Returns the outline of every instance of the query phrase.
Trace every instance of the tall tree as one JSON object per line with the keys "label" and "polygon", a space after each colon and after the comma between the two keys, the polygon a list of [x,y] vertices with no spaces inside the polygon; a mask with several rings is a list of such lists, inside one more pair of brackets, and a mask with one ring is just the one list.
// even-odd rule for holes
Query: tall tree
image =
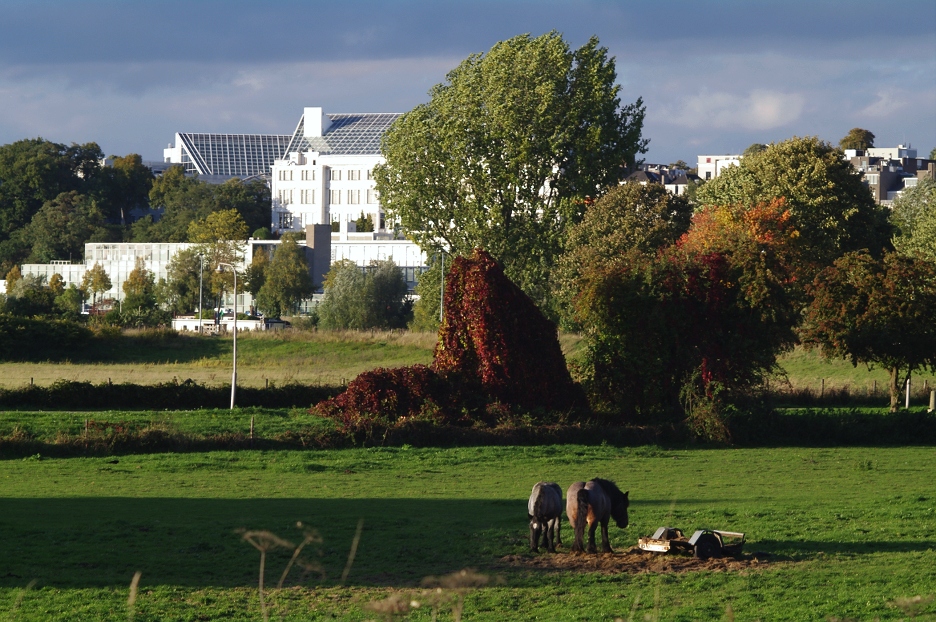
{"label": "tall tree", "polygon": [[768,146],[766,150],[743,158],[738,166],[729,167],[716,178],[700,187],[697,192],[697,201],[703,205],[738,206],[747,210],[783,197],[793,228],[799,233],[796,244],[801,260],[798,267],[802,281],[808,282],[816,272],[846,252],[865,248],[877,255],[890,246],[891,227],[888,221],[886,208],[876,204],[855,170],[842,159],[840,150],[814,137],[795,138]]}
{"label": "tall tree", "polygon": [[155,180],[149,194],[150,207],[164,210],[161,218],[148,226],[135,227],[133,241],[174,242],[188,242],[188,227],[192,221],[203,219],[216,209],[212,190],[209,185],[193,177],[187,177],[181,165],[168,168],[160,177]]}
{"label": "tall tree", "polygon": [[[197,308],[201,298],[202,304],[212,304],[210,281],[217,266],[209,264],[207,258],[200,254],[198,248],[190,248],[176,252],[167,266],[167,279],[158,289],[159,295],[158,303],[167,306],[171,312],[176,314],[189,313]],[[200,298],[199,294],[199,285],[200,281],[204,289]]]}
{"label": "tall tree", "polygon": [[27,226],[25,236],[31,246],[31,252],[27,260],[31,263],[47,263],[53,260],[82,260],[84,253],[84,245],[104,223],[103,216],[92,199],[75,191],[61,194],[54,199],[45,203],[35,215]]}
{"label": "tall tree", "polygon": [[143,164],[141,156],[137,154],[129,154],[125,156],[113,156],[112,165],[102,168],[97,177],[98,181],[93,193],[98,200],[106,217],[123,225],[128,224],[131,210],[149,207],[149,194],[155,180],[152,170]]}
{"label": "tall tree", "polygon": [[324,299],[319,307],[322,328],[331,329],[351,329],[362,330],[371,329],[402,328],[407,324],[409,308],[405,301],[406,283],[398,267],[390,260],[374,262],[368,268],[363,269],[350,260],[342,260],[333,264],[327,276],[324,286]]}
{"label": "tall tree", "polygon": [[693,209],[686,198],[668,193],[661,184],[625,183],[614,188],[597,200],[586,213],[582,222],[570,230],[566,245],[566,252],[560,259],[554,274],[553,286],[560,317],[567,327],[574,327],[571,305],[581,277],[585,272],[601,270],[617,262],[624,254],[633,249],[646,253],[654,253],[660,248],[672,244],[689,229]]}
{"label": "tall tree", "polygon": [[807,311],[801,332],[801,341],[808,347],[817,347],[828,358],[845,358],[853,363],[878,364],[890,371],[890,406],[892,411],[897,410],[900,388],[915,369],[936,369],[936,264],[890,252],[881,260],[861,252],[847,254],[817,275],[811,287],[812,301]]}
{"label": "tall tree", "polygon": [[751,143],[744,151],[742,155],[747,156],[753,155],[761,152],[767,149],[767,145],[760,143]]}
{"label": "tall tree", "polygon": [[219,298],[222,292],[233,289],[234,277],[232,272],[226,270],[219,273],[216,269],[220,263],[239,265],[242,246],[247,237],[247,225],[237,210],[229,209],[209,213],[204,219],[191,221],[188,227],[189,241],[197,244],[196,251],[204,256],[209,271],[206,275],[208,289]]}
{"label": "tall tree", "polygon": [[106,271],[100,263],[96,262],[92,268],[86,271],[82,279],[81,289],[92,294],[92,303],[96,304],[98,295],[110,290],[113,285],[111,280]]}
{"label": "tall tree", "polygon": [[269,186],[262,180],[256,179],[245,182],[238,178],[234,178],[214,187],[215,209],[220,210],[236,209],[247,225],[249,231],[254,231],[261,228],[270,226],[271,220],[272,199]]}
{"label": "tall tree", "polygon": [[311,296],[314,286],[305,257],[304,248],[297,244],[297,234],[285,234],[264,272],[265,276],[264,281],[258,292],[257,304],[266,315],[275,317],[294,312],[301,301]]}
{"label": "tall tree", "polygon": [[896,249],[903,254],[915,256],[936,263],[936,181],[929,179],[923,179],[915,186],[904,190],[892,205],[891,219],[897,231],[893,242]]}
{"label": "tall tree", "polygon": [[848,149],[863,150],[874,147],[874,143],[875,135],[871,132],[865,129],[856,127],[851,129],[839,142],[840,149],[844,150]]}
{"label": "tall tree", "polygon": [[122,286],[125,295],[122,305],[122,309],[131,310],[148,311],[154,309],[156,305],[155,288],[155,278],[154,273],[146,268],[142,258],[137,258],[134,269],[128,274]]}
{"label": "tall tree", "polygon": [[488,53],[471,55],[430,91],[431,100],[401,116],[384,136],[382,150],[387,163],[374,169],[382,204],[405,232],[428,253],[442,250],[466,256],[476,247],[484,247],[504,266],[505,272],[542,306],[549,297],[549,274],[559,253],[566,227],[582,218],[585,196],[595,197],[624,178],[648,143],[641,136],[645,108],[641,100],[621,107],[614,60],[595,38],[573,51],[556,31],[538,37],[520,36],[496,44]]}

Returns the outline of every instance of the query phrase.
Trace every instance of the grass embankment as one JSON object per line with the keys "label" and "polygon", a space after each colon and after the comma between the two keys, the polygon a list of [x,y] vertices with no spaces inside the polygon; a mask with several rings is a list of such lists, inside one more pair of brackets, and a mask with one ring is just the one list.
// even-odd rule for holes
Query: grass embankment
{"label": "grass embankment", "polygon": [[[435,449],[385,448],[305,452],[294,451],[141,455],[118,458],[24,459],[0,461],[0,539],[4,544],[0,589],[0,616],[17,620],[127,620],[127,596],[133,572],[142,572],[132,620],[262,619],[256,589],[259,553],[240,539],[237,529],[267,530],[297,543],[303,538],[295,522],[316,530],[323,541],[307,545],[305,557],[320,564],[325,577],[292,571],[283,590],[270,590],[271,620],[375,619],[363,604],[394,594],[427,602],[419,580],[471,567],[492,578],[490,585],[465,592],[465,620],[498,620],[725,619],[764,620],[906,619],[907,599],[936,593],[936,508],[932,485],[936,456],[932,448],[699,450],[594,446]],[[537,479],[554,479],[563,486],[595,476],[610,477],[631,493],[631,525],[624,531],[611,526],[611,545],[621,552],[663,524],[691,530],[704,526],[746,532],[746,550],[771,553],[767,563],[743,571],[624,574],[533,569],[523,561],[534,559],[527,549],[526,497]],[[275,586],[289,555],[278,549],[267,556],[266,586]],[[340,581],[359,519],[364,525],[353,565],[344,584]],[[936,616],[936,603],[918,605],[923,620]],[[432,608],[424,604],[410,619],[430,620]],[[572,536],[566,523],[562,531],[567,548]]]}
{"label": "grass embankment", "polygon": [[[0,363],[0,387],[11,388],[31,383],[47,385],[61,379],[99,384],[103,382],[149,384],[191,379],[201,384],[218,385],[230,383],[232,367],[232,339],[225,337],[202,337],[182,334],[171,336],[132,332],[120,337],[95,338],[87,349],[81,352],[63,353],[61,361]],[[261,387],[269,382],[280,386],[291,383],[318,385],[343,385],[362,372],[379,367],[393,367],[430,362],[436,339],[435,334],[400,332],[331,332],[288,331],[279,333],[241,333],[238,337],[238,385]]]}

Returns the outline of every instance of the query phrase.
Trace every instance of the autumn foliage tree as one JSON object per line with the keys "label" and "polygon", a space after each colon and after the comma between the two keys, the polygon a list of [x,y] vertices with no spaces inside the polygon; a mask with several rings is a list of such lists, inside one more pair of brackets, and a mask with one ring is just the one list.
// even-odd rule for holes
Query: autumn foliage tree
{"label": "autumn foliage tree", "polygon": [[797,311],[788,294],[789,273],[783,259],[790,240],[796,236],[782,200],[751,209],[709,208],[696,215],[691,228],[679,241],[656,252],[630,250],[614,262],[590,264],[583,272],[573,304],[586,341],[586,353],[581,363],[582,378],[595,408],[616,414],[624,421],[646,422],[685,417],[693,431],[708,438],[726,438],[724,420],[725,408],[739,399],[776,367],[776,355],[793,344]]}
{"label": "autumn foliage tree", "polygon": [[371,430],[375,425],[392,426],[414,420],[429,420],[439,423],[471,423],[481,420],[491,424],[518,409],[533,415],[586,407],[584,397],[571,378],[558,342],[556,326],[546,318],[523,292],[505,276],[502,268],[484,251],[477,250],[468,258],[457,258],[446,281],[445,315],[432,366],[419,365],[396,369],[378,369],[362,374],[352,382],[344,393],[315,407],[316,412],[337,420],[342,429],[355,432]]}
{"label": "autumn foliage tree", "polygon": [[936,369],[936,265],[921,259],[888,252],[881,261],[864,252],[848,253],[818,274],[809,289],[812,298],[801,331],[801,340],[808,347],[818,348],[827,358],[846,358],[853,363],[878,364],[890,371],[890,409],[897,410],[900,387],[915,369]]}

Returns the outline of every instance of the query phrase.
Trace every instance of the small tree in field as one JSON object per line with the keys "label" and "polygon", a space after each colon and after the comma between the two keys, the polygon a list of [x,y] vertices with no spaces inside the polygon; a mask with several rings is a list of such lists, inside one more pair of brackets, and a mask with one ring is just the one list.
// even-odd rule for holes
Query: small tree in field
{"label": "small tree in field", "polygon": [[108,291],[112,286],[112,282],[106,271],[100,263],[96,263],[93,267],[85,273],[82,279],[81,289],[92,294],[92,303],[96,304],[98,295]]}
{"label": "small tree in field", "polygon": [[900,387],[915,369],[936,369],[936,266],[926,261],[889,252],[879,261],[865,253],[848,253],[817,275],[810,289],[812,297],[801,331],[801,340],[808,347],[817,347],[827,357],[842,357],[854,363],[879,364],[890,371],[890,411],[897,410]]}

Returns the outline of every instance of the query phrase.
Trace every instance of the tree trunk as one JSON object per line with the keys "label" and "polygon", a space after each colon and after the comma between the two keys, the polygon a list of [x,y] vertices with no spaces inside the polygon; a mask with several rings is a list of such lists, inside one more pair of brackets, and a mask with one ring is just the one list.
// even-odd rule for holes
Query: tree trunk
{"label": "tree trunk", "polygon": [[899,373],[899,367],[892,367],[890,371],[889,390],[890,388],[890,412],[894,412],[898,411],[899,395],[898,379]]}

